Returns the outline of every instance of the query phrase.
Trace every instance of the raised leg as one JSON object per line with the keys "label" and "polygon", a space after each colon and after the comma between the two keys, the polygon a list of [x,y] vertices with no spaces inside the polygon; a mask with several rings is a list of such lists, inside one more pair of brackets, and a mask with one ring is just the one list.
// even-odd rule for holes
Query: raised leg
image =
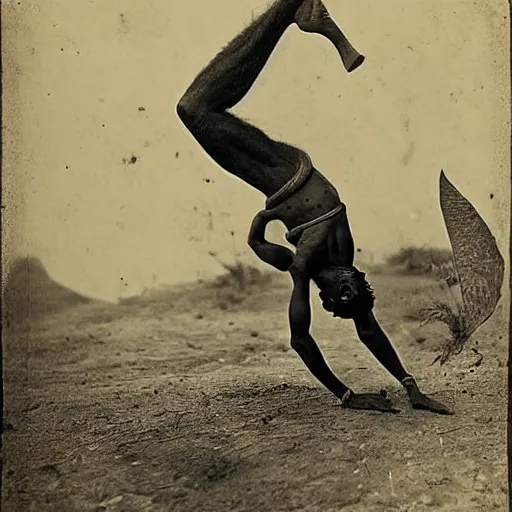
{"label": "raised leg", "polygon": [[[239,119],[227,111],[238,103],[248,92],[259,75],[284,32],[294,21],[294,14],[304,0],[278,0],[236,37],[199,73],[177,105],[177,114],[203,148],[221,167],[268,195],[283,185],[289,178],[295,167],[298,150],[286,144],[272,140],[259,129]],[[276,169],[289,167],[290,172],[275,172]]]}
{"label": "raised leg", "polygon": [[[278,0],[237,36],[199,73],[177,105],[177,114],[205,151],[223,168],[269,196],[286,183],[296,169],[299,150],[287,144],[270,139],[262,131],[227,112],[243,99],[254,83],[266,64],[279,40],[289,26],[295,22],[302,30],[321,34],[328,38],[344,56],[351,70],[358,61],[357,52],[351,52],[343,41],[342,33],[328,15],[320,0]],[[283,168],[289,172],[282,172]]]}

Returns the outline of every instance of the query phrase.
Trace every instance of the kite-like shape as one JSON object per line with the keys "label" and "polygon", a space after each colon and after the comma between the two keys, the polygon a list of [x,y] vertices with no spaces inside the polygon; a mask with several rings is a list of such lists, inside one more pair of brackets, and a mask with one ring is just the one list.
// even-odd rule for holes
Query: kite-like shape
{"label": "kite-like shape", "polygon": [[493,313],[500,298],[504,274],[504,259],[488,226],[473,206],[448,179],[442,170],[440,176],[440,203],[443,217],[452,249],[454,270],[460,287],[462,303],[454,305],[443,301],[437,301],[424,312],[426,323],[439,321],[448,325],[452,336],[439,359],[442,365],[453,354],[459,354],[469,338]]}

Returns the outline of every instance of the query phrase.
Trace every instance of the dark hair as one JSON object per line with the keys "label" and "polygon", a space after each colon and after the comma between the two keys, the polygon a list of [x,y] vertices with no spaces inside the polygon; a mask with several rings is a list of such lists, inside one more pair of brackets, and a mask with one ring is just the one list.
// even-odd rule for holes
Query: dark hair
{"label": "dark hair", "polygon": [[[365,278],[366,274],[353,267],[331,267],[328,271],[324,272],[315,281],[321,290],[319,294],[324,309],[337,317],[348,319],[352,319],[358,316],[368,314],[373,308],[375,299],[372,287]],[[325,290],[328,289],[333,290],[333,285],[336,289],[336,293],[331,294]],[[328,286],[322,286],[323,283]]]}

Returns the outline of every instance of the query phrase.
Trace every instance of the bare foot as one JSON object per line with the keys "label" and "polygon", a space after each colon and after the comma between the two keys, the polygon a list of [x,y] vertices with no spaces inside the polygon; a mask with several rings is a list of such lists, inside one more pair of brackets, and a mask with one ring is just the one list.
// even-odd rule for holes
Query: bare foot
{"label": "bare foot", "polygon": [[328,11],[321,0],[304,0],[302,4],[295,13],[295,22],[300,29],[305,32],[314,33],[324,36],[334,45],[340,55],[344,66],[349,73],[359,67],[364,62],[365,57],[357,52],[337,25],[332,19]]}
{"label": "bare foot", "polygon": [[302,31],[306,32],[321,33],[321,31],[325,29],[326,24],[333,23],[328,11],[321,0],[304,0],[304,1],[295,14],[295,22]]}

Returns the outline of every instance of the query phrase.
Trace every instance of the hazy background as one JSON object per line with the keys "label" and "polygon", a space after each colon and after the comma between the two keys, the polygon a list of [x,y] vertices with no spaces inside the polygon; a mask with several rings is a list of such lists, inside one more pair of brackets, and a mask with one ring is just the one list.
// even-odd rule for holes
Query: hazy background
{"label": "hazy background", "polygon": [[[228,261],[238,257],[255,264],[257,260],[246,246],[247,231],[254,214],[263,207],[264,197],[214,164],[176,118],[175,105],[197,72],[268,3],[262,0],[168,1],[46,0],[42,2],[3,2],[5,157],[3,203],[9,222],[4,228],[7,262],[16,255],[29,253],[40,258],[53,278],[87,295],[110,300],[140,292],[144,287],[208,277],[222,270],[207,252],[213,249]],[[448,245],[438,203],[438,180],[441,167],[484,217],[497,239],[502,253],[508,253],[510,207],[508,2],[502,1],[420,1],[328,0],[325,5],[359,51],[368,57],[364,66],[348,76],[335,50],[325,39],[290,28],[249,96],[236,110],[276,138],[301,146],[309,152],[316,166],[338,187],[347,208],[357,245],[377,260],[404,245]],[[271,229],[273,240],[284,231],[278,227]]]}

